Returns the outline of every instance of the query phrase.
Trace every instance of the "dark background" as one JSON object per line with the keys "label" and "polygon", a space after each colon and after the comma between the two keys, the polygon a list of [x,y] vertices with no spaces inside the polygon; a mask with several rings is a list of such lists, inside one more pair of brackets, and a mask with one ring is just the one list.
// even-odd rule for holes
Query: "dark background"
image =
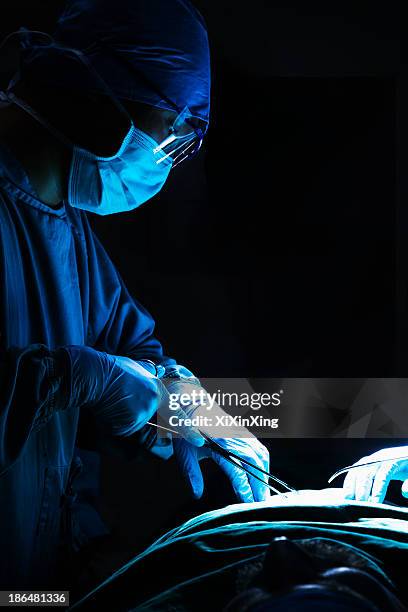
{"label": "dark background", "polygon": [[[339,2],[321,3],[288,2],[222,0],[196,3],[207,18],[212,46],[214,80],[212,125],[201,157],[178,168],[159,197],[132,214],[95,219],[94,226],[134,295],[151,311],[157,321],[157,333],[169,354],[201,376],[262,377],[294,376],[329,377],[403,376],[408,374],[407,281],[406,271],[408,100],[402,57],[407,30],[400,3]],[[165,527],[179,521],[185,515],[233,501],[229,487],[220,487],[221,477],[209,466],[210,485],[204,501],[190,504],[175,465],[153,461],[148,468],[104,457],[102,466],[104,515],[117,537],[119,557],[128,555]],[[329,473],[384,445],[377,441],[282,440],[272,443],[272,469],[297,487],[323,487]],[[13,2],[1,22],[4,33],[21,26],[50,30],[61,2]]]}

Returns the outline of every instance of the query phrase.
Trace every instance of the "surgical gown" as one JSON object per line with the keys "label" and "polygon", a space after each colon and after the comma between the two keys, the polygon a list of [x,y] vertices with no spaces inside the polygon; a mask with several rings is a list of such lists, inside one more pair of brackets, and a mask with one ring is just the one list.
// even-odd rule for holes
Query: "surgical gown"
{"label": "surgical gown", "polygon": [[3,144],[0,149],[0,360],[0,589],[44,588],[52,584],[64,532],[65,510],[70,497],[70,482],[73,472],[79,413],[74,401],[60,411],[67,390],[63,388],[61,373],[50,370],[49,350],[66,345],[85,345],[114,354],[126,355],[138,359],[147,358],[159,363],[166,363],[160,343],[154,336],[154,322],[145,309],[130,297],[117,271],[91,229],[86,214],[65,204],[53,210],[38,199],[22,167]]}

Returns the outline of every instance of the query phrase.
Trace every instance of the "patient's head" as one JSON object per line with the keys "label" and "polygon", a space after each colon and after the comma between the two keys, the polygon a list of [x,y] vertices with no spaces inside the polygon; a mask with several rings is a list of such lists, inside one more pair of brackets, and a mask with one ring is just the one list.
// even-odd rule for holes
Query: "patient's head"
{"label": "patient's head", "polygon": [[393,585],[374,559],[352,546],[328,539],[315,538],[292,541],[286,538],[276,538],[270,545],[261,563],[246,566],[240,573],[238,589],[239,593],[228,605],[225,612],[260,612],[313,611],[348,612],[353,610],[364,612],[402,612],[407,610],[396,597],[393,592]]}

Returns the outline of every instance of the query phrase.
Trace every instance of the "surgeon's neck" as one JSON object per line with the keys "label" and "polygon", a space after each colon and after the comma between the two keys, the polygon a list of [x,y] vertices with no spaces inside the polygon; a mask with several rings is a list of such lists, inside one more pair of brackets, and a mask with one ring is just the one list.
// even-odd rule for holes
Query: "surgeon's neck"
{"label": "surgeon's neck", "polygon": [[35,192],[40,200],[51,207],[59,207],[66,196],[70,163],[72,152],[63,145],[40,124],[23,110],[16,106],[12,105],[0,111],[0,140],[10,149],[25,171]]}

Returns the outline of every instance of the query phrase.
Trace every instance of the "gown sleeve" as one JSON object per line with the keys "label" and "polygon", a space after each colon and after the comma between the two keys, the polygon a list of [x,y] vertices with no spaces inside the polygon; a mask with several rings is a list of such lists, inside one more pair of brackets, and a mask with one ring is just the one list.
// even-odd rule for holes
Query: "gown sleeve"
{"label": "gown sleeve", "polygon": [[131,297],[121,277],[97,237],[93,234],[93,246],[90,263],[91,273],[91,292],[90,296],[91,310],[90,322],[95,333],[93,348],[113,354],[130,357],[136,360],[150,360],[157,364],[165,366],[176,364],[175,360],[165,356],[161,344],[154,335],[155,323],[151,315],[138,301]]}

